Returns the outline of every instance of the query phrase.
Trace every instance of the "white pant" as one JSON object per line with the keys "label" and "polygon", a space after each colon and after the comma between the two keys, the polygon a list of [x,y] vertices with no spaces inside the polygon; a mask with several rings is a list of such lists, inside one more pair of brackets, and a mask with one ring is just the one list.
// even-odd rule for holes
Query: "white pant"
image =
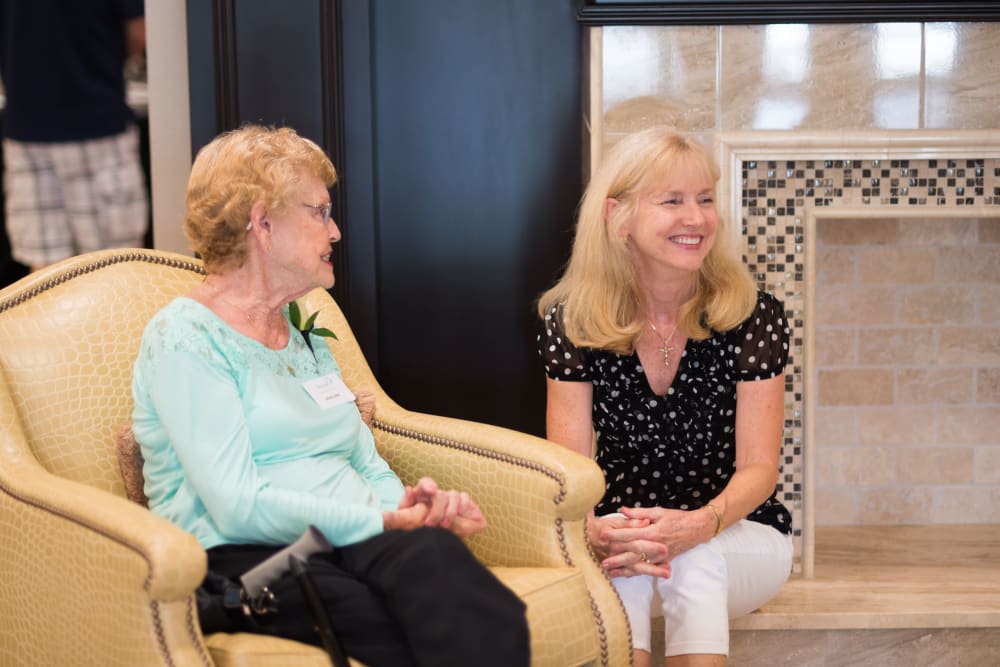
{"label": "white pant", "polygon": [[[729,620],[746,614],[760,607],[778,592],[791,573],[793,550],[792,539],[767,525],[742,519],[707,543],[697,546],[670,561],[672,577],[665,579],[644,575],[611,579],[625,606],[631,627],[633,648],[650,651],[651,621],[661,610],[665,625],[665,655],[704,654],[729,654]],[[660,610],[654,610],[654,601],[659,603]]]}

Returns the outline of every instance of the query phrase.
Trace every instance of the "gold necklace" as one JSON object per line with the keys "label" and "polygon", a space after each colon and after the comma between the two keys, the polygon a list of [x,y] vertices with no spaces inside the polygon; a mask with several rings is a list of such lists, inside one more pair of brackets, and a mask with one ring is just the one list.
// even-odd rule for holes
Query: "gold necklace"
{"label": "gold necklace", "polygon": [[647,320],[655,334],[662,339],[662,347],[657,349],[663,354],[665,366],[669,366],[670,360],[670,355],[674,347],[670,343],[677,329],[677,325],[675,325],[667,337],[662,337],[655,325],[649,317]]}

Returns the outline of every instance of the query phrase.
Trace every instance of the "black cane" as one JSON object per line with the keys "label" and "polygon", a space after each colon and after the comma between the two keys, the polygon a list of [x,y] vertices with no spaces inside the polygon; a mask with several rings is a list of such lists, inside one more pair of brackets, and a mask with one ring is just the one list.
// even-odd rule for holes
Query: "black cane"
{"label": "black cane", "polygon": [[289,557],[289,567],[301,589],[303,596],[316,624],[316,628],[324,648],[330,657],[334,667],[350,667],[348,660],[342,645],[334,632],[327,613],[316,587],[309,574],[306,567],[306,560],[292,553]]}

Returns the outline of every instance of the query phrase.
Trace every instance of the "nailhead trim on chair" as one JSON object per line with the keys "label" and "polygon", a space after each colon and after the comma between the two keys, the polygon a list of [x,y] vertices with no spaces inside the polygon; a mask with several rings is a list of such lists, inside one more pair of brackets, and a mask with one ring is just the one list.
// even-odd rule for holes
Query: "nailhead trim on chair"
{"label": "nailhead trim on chair", "polygon": [[130,251],[103,259],[88,265],[76,268],[41,284],[4,302],[0,302],[0,313],[16,306],[50,289],[75,278],[119,263],[135,261],[140,261],[188,270],[204,275],[205,271],[203,267],[193,262],[170,259],[137,251]]}
{"label": "nailhead trim on chair", "polygon": [[[123,262],[142,261],[191,271],[204,275],[205,271],[201,265],[194,262],[165,258],[140,251],[130,251],[108,257],[99,261],[69,271],[16,296],[0,303],[0,314],[46,291],[80,276]],[[376,418],[372,426],[388,433],[454,449],[512,464],[538,472],[556,481],[559,486],[559,492],[552,502],[558,506],[566,497],[565,477],[537,463],[512,456],[498,453],[439,436],[430,436],[390,424]],[[588,594],[600,640],[602,665],[608,667],[609,653],[606,629],[599,609],[592,595]],[[187,628],[203,664],[210,667],[212,663],[204,651],[194,624],[192,604],[189,598],[186,616]],[[157,601],[151,601],[151,607],[155,631],[164,659],[171,667],[175,664],[167,651]],[[561,553],[568,566],[574,567],[566,545],[562,520],[556,518],[556,529]],[[0,485],[0,489],[24,501],[47,510],[68,520],[75,521],[40,503],[21,497]],[[143,553],[131,545],[123,543],[141,556],[147,561],[150,571],[144,586],[148,590],[153,567]],[[120,543],[117,539],[91,526],[84,526]],[[588,550],[593,558],[594,554],[588,542]],[[631,652],[628,660],[632,664]]]}
{"label": "nailhead trim on chair", "polygon": [[559,505],[564,499],[566,494],[565,481],[562,475],[540,464],[504,454],[497,453],[454,440],[438,436],[431,436],[387,423],[375,417],[372,422],[372,426],[391,434],[463,451],[480,456],[501,461],[539,472],[557,482],[560,489],[559,493],[553,500],[554,504]]}
{"label": "nailhead trim on chair", "polygon": [[[80,276],[123,262],[141,261],[188,270],[201,274],[206,273],[198,263],[165,258],[140,251],[126,251],[74,269],[41,284],[8,300],[0,302],[0,314],[46,291]],[[149,573],[144,582],[144,590],[149,590],[152,577],[152,563],[144,553],[136,546],[123,541],[94,526],[80,522],[47,505],[32,498],[23,497],[0,483],[0,490],[24,503],[40,508],[50,513],[94,531],[132,550],[146,561]],[[175,664],[167,647],[160,618],[158,601],[150,602],[153,623],[161,654],[169,666]],[[205,651],[200,637],[200,632],[195,630],[193,614],[192,601],[189,596],[187,614],[189,635],[205,667],[211,667],[212,663]]]}
{"label": "nailhead trim on chair", "polygon": [[[128,543],[94,526],[79,521],[66,515],[52,506],[14,492],[0,482],[0,490],[21,502],[44,510],[51,514],[92,531],[133,551],[145,561],[149,572],[143,584],[144,590],[149,590],[152,576],[152,563],[143,551],[134,545]],[[155,632],[161,653],[168,664],[173,665],[163,634],[159,614],[158,602],[154,600],[150,604]],[[206,667],[211,667],[211,663],[202,649],[202,645],[198,638],[198,633],[193,633],[193,624],[189,623],[189,632],[192,632],[191,637],[196,648]],[[190,618],[190,599],[188,600]]]}
{"label": "nailhead trim on chair", "polygon": [[209,658],[207,654],[201,650],[202,643],[198,640],[202,635],[200,626],[195,619],[195,612],[194,595],[188,597],[186,614],[185,615],[187,628],[189,635],[193,640],[194,645],[198,648],[198,654],[205,666],[210,667],[214,664]]}
{"label": "nailhead trim on chair", "polygon": [[[598,628],[601,639],[603,665],[607,665],[608,656],[606,632],[602,622],[598,622]],[[597,561],[597,557],[589,541],[585,522],[583,527],[584,535],[584,541],[592,560]],[[626,624],[627,629],[630,637],[632,636],[629,618],[621,598],[616,594],[616,598],[622,611]],[[596,606],[596,602],[591,595],[591,603],[595,610],[595,616],[599,616],[600,613]],[[605,571],[601,567],[601,573],[614,589],[610,579]],[[629,667],[634,665],[632,652],[630,650],[629,655]]]}
{"label": "nailhead trim on chair", "polygon": [[[161,647],[164,647],[166,643],[159,612],[159,603],[155,600],[151,602],[151,607],[153,614],[153,619],[154,631],[158,642]],[[165,651],[163,651],[163,656],[169,666],[174,667],[175,664],[171,656]]]}
{"label": "nailhead trim on chair", "polygon": [[[512,456],[485,450],[459,441],[437,436],[431,436],[387,423],[375,417],[372,423],[373,427],[394,435],[405,437],[432,444],[456,449],[480,456],[499,460],[533,470],[552,478],[559,484],[560,492],[553,500],[554,504],[560,504],[566,496],[565,480],[563,476],[544,466]],[[588,596],[598,632],[601,649],[601,664],[605,667],[609,666],[609,650],[606,630],[600,610],[589,591]],[[562,519],[558,517],[555,521],[560,550],[567,565],[574,568],[566,543]],[[591,547],[585,539],[591,558],[595,557]],[[632,664],[632,656],[630,651],[628,663]]]}

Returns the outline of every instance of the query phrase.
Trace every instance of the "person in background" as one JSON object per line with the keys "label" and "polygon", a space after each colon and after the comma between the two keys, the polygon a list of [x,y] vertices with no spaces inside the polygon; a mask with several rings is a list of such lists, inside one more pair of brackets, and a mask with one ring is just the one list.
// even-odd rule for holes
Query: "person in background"
{"label": "person in background", "polygon": [[138,131],[126,99],[124,72],[127,59],[145,52],[144,0],[0,0],[0,72],[4,88],[3,143],[7,233],[13,258],[33,270],[80,253],[116,247],[141,247],[148,223],[148,198],[139,154]]}
{"label": "person in background", "polygon": [[719,171],[701,144],[661,126],[620,139],[596,170],[581,203],[572,255],[561,279],[539,299],[539,348],[547,376],[547,438],[589,457],[596,440],[596,459],[606,477],[606,492],[588,522],[587,536],[625,604],[631,627],[636,666],[650,665],[651,606],[656,592],[662,602],[667,665],[725,665],[728,653],[729,619],[753,611],[777,593],[790,574],[793,554],[790,514],[775,497],[783,427],[784,369],[788,354],[789,331],[781,302],[756,288],[735,250],[731,231],[719,217],[714,197]]}
{"label": "person in background", "polygon": [[[184,229],[194,251],[203,259],[207,275],[190,293],[169,303],[147,324],[133,372],[133,431],[144,458],[143,474],[149,509],[193,534],[207,551],[209,572],[235,580],[315,525],[336,548],[310,557],[309,568],[345,652],[370,666],[527,666],[530,648],[524,603],[478,562],[461,539],[485,529],[486,519],[469,494],[439,488],[430,477],[406,488],[377,452],[361,411],[370,416],[371,396],[356,405],[329,347],[310,332],[300,333],[290,320],[289,303],[314,289],[333,287],[332,247],[342,236],[331,215],[330,189],[337,175],[320,147],[287,128],[276,129],[250,125],[219,136],[198,152],[189,178]],[[236,611],[233,631],[266,633],[319,645],[320,641],[297,583],[290,574],[273,584],[277,611],[248,619]]]}

